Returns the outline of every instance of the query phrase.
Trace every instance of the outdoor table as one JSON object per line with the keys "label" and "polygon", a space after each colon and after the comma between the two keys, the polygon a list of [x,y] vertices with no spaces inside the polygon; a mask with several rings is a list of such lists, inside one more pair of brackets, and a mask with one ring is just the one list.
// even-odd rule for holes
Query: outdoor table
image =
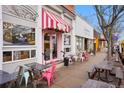
{"label": "outdoor table", "polygon": [[34,62],[32,63],[24,64],[25,66],[34,70],[36,70],[41,71],[49,67],[46,65],[41,64]]}
{"label": "outdoor table", "polygon": [[[105,61],[101,63],[96,66],[96,67],[98,70],[98,81],[100,79],[107,82],[111,82],[110,81],[108,77],[108,73],[109,74],[113,67],[112,63]],[[101,69],[105,71],[105,78],[103,79],[100,75],[100,71]]]}
{"label": "outdoor table", "polygon": [[88,80],[85,84],[80,87],[83,88],[116,88],[116,86],[105,82],[95,80],[89,79]]}
{"label": "outdoor table", "polygon": [[10,82],[10,83],[17,78],[16,73],[10,73],[0,70],[0,86],[1,88],[3,84]]}

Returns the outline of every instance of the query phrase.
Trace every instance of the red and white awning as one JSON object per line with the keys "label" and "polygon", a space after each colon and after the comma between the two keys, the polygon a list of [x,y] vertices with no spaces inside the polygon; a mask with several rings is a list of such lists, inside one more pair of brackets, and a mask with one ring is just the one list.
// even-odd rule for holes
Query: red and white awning
{"label": "red and white awning", "polygon": [[64,21],[66,20],[64,20],[60,17],[47,10],[42,9],[42,29],[55,29],[59,30],[63,32],[70,32],[70,27],[67,22]]}

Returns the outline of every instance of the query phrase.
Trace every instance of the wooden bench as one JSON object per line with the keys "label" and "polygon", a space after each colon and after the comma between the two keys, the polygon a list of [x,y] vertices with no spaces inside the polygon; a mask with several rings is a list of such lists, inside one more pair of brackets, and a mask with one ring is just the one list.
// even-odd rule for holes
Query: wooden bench
{"label": "wooden bench", "polygon": [[123,71],[120,67],[116,67],[115,71],[115,75],[118,81],[118,86],[120,86],[121,82],[121,81],[124,77],[123,76]]}
{"label": "wooden bench", "polygon": [[88,77],[91,79],[93,79],[97,72],[97,68],[96,70],[95,66],[92,66],[88,71]]}

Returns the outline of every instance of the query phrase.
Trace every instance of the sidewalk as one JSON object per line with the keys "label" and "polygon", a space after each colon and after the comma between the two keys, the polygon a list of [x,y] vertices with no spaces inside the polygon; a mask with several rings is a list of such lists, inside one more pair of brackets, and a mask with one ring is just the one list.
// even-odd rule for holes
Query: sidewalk
{"label": "sidewalk", "polygon": [[88,78],[88,76],[87,72],[91,65],[93,64],[97,64],[103,60],[105,58],[106,54],[105,52],[99,52],[98,54],[97,52],[95,56],[91,56],[89,61],[83,63],[77,62],[68,66],[69,67],[65,67],[64,68],[63,63],[56,69],[56,79],[54,80],[54,84],[50,87],[55,88],[78,88],[78,87],[86,82]]}

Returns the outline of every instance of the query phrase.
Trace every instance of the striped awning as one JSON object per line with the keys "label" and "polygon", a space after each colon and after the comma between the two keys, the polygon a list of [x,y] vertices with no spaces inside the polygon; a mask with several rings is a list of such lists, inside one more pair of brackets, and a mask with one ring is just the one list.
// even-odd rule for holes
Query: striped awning
{"label": "striped awning", "polygon": [[70,28],[71,28],[65,20],[51,12],[47,10],[43,9],[42,10],[42,28],[43,30],[48,29],[55,29],[59,31],[66,32],[70,32]]}

